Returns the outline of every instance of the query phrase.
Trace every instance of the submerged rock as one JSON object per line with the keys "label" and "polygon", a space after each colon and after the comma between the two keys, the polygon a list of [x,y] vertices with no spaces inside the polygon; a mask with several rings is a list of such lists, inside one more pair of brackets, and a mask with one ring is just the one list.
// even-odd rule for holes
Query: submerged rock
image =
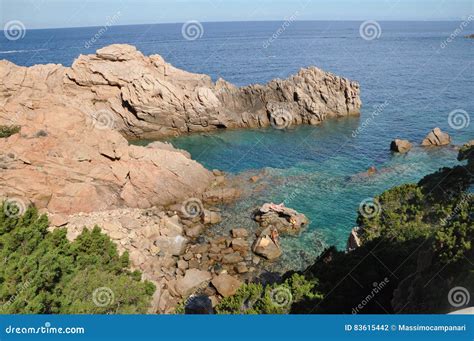
{"label": "submerged rock", "polygon": [[203,213],[203,223],[206,224],[217,224],[221,222],[222,220],[221,214],[218,212],[211,211],[207,210],[204,210]]}
{"label": "submerged rock", "polygon": [[231,235],[232,233],[233,238],[244,238],[248,237],[248,231],[244,228],[235,228],[231,230]]}
{"label": "submerged rock", "polygon": [[436,127],[431,131],[430,132],[422,142],[421,145],[424,146],[438,146],[449,145],[451,142],[451,138],[448,133],[442,132],[440,128]]}

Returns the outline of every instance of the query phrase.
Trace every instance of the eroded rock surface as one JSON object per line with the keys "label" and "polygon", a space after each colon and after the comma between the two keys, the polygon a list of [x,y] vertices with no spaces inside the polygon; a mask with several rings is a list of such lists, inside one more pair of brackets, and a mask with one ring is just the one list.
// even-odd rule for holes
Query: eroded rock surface
{"label": "eroded rock surface", "polygon": [[277,234],[276,236],[274,231],[269,228],[265,228],[257,238],[254,243],[252,249],[254,253],[269,260],[273,260],[281,256],[282,252],[279,244],[279,240]]}
{"label": "eroded rock surface", "polygon": [[[35,110],[35,120],[23,122],[21,133],[5,139],[0,139],[0,152],[13,157],[3,162],[0,174],[0,196],[21,199],[26,205],[31,202],[37,207],[53,213],[62,213],[91,212],[124,207],[145,208],[177,202],[204,192],[214,180],[212,173],[177,150],[171,150],[131,146],[118,132],[111,130],[100,130],[89,128],[85,125],[79,112],[71,109],[58,108],[48,112],[47,108]],[[47,130],[47,136],[37,137],[35,132],[43,129]],[[57,127],[58,123],[66,127]]]}
{"label": "eroded rock surface", "polygon": [[[275,80],[265,85],[255,85],[239,88],[221,79],[213,83],[209,76],[190,73],[173,67],[157,55],[145,56],[131,45],[111,45],[98,50],[95,55],[80,55],[70,68],[53,64],[22,67],[4,60],[0,61],[0,125],[20,125],[21,133],[0,141],[2,171],[0,175],[0,196],[21,197],[50,212],[61,213],[87,212],[124,207],[144,208],[176,202],[203,193],[218,177],[189,158],[189,154],[164,143],[153,143],[147,148],[129,145],[124,137],[138,138],[161,137],[228,127],[261,127],[280,122],[295,124],[306,123],[315,124],[327,117],[358,114],[361,103],[358,84],[315,68],[302,69],[299,73],[286,80]],[[232,200],[238,193],[228,190],[210,191],[203,200]]]}
{"label": "eroded rock surface", "polygon": [[449,145],[451,142],[451,138],[448,133],[442,132],[440,128],[436,127],[428,134],[422,142],[422,146],[438,146]]}
{"label": "eroded rock surface", "polygon": [[214,83],[209,76],[191,73],[178,69],[167,63],[158,55],[145,56],[130,45],[111,45],[98,50],[96,55],[80,56],[73,64],[71,68],[64,71],[66,84],[80,85],[83,90],[81,97],[101,98],[103,102],[90,105],[90,111],[95,112],[102,109],[109,111],[120,129],[127,135],[134,137],[159,137],[224,128],[251,127],[267,126],[271,124],[301,123],[316,124],[330,116],[342,116],[358,114],[361,105],[358,83],[328,73],[314,67],[303,69],[297,74],[285,80],[276,79],[265,85],[255,85],[239,88],[221,79]]}
{"label": "eroded rock surface", "polygon": [[293,234],[298,233],[301,229],[303,227],[309,223],[309,221],[305,215],[293,209],[284,206],[284,204],[280,204],[266,203],[255,212],[254,219],[264,228],[269,227],[276,228],[279,233],[288,233]]}
{"label": "eroded rock surface", "polygon": [[221,275],[215,277],[211,282],[218,292],[220,294],[224,297],[226,297],[234,295],[242,284],[243,283],[234,277],[227,274],[219,274]]}

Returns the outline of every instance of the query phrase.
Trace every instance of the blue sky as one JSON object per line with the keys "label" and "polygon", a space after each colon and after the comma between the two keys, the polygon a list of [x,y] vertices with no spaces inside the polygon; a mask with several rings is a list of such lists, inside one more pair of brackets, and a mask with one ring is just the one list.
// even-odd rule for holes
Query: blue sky
{"label": "blue sky", "polygon": [[0,0],[0,21],[2,28],[7,21],[20,20],[28,28],[95,26],[105,25],[108,19],[120,12],[119,18],[115,24],[132,24],[155,23],[184,22],[189,20],[210,21],[284,20],[298,11],[297,20],[455,20],[461,20],[474,12],[474,0],[307,0],[154,0]]}

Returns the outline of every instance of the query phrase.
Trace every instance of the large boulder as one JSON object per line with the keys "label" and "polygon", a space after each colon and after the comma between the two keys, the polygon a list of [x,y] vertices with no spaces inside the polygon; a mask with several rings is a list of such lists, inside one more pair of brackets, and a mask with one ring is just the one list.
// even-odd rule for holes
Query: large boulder
{"label": "large boulder", "polygon": [[175,287],[177,292],[183,297],[187,297],[199,289],[204,289],[208,284],[212,277],[208,271],[204,271],[196,269],[190,269],[186,271],[186,272],[184,277],[177,279]]}
{"label": "large boulder", "polygon": [[451,139],[448,133],[442,132],[440,128],[436,127],[428,134],[422,142],[421,145],[424,146],[439,146],[448,145],[451,143]]}
{"label": "large boulder", "polygon": [[177,235],[172,237],[168,236],[158,236],[154,243],[165,255],[172,255],[176,256],[181,255],[184,253],[188,242],[187,238],[181,235]]}
{"label": "large boulder", "polygon": [[396,139],[391,142],[390,149],[392,151],[400,153],[405,153],[409,151],[412,147],[412,144],[407,140]]}
{"label": "large boulder", "polygon": [[266,203],[254,213],[254,219],[264,228],[271,226],[277,229],[279,233],[298,233],[303,226],[307,225],[309,221],[304,214],[300,213],[293,209],[285,207],[284,204],[280,204]]}
{"label": "large boulder", "polygon": [[217,276],[211,281],[212,285],[215,287],[219,294],[225,297],[231,296],[235,294],[238,289],[242,284],[242,282],[234,277],[224,273]]}
{"label": "large boulder", "polygon": [[273,260],[281,256],[282,252],[278,240],[274,235],[272,237],[272,232],[270,228],[265,229],[255,241],[251,250],[256,254],[269,260]]}

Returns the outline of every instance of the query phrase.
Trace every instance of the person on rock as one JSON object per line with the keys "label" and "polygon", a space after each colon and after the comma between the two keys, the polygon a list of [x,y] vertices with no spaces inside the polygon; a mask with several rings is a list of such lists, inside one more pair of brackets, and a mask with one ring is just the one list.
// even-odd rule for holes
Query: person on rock
{"label": "person on rock", "polygon": [[285,206],[284,207],[284,203],[278,204],[271,203],[270,205],[270,209],[276,212],[282,212]]}
{"label": "person on rock", "polygon": [[291,217],[289,221],[291,225],[291,227],[295,229],[297,226],[297,220],[293,217]]}

